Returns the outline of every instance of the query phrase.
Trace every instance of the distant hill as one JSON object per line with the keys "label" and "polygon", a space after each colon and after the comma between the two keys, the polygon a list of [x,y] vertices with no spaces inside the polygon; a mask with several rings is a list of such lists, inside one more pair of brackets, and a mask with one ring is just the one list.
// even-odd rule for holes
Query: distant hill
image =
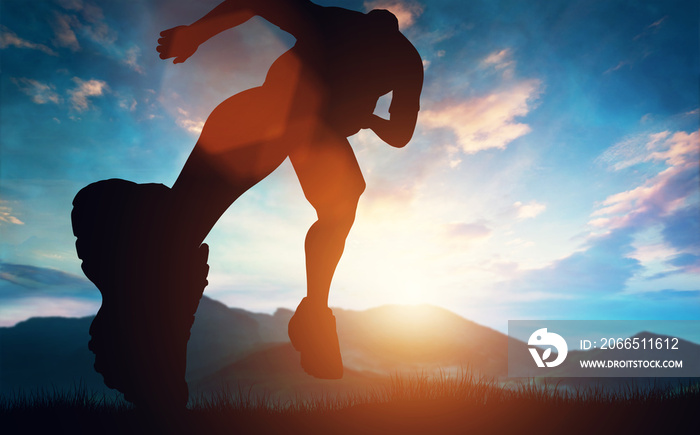
{"label": "distant hill", "polygon": [[415,373],[422,370],[451,369],[458,370],[469,367],[474,371],[493,377],[507,376],[507,335],[467,320],[447,310],[430,305],[410,306],[393,305],[358,311],[334,310],[337,320],[341,348],[346,365],[358,369],[384,373],[398,371]]}
{"label": "distant hill", "polygon": [[[507,371],[507,337],[501,333],[466,320],[445,309],[427,306],[388,306],[362,311],[334,309],[346,368],[345,380],[334,384],[347,391],[356,382],[365,384],[381,375],[399,372],[416,373],[420,371],[451,367],[456,370],[469,367],[490,376],[505,376]],[[208,297],[202,297],[188,347],[188,380],[193,388],[205,391],[214,390],[227,383],[252,383],[269,385],[272,378],[280,385],[270,387],[275,389],[329,382],[315,380],[304,373],[299,366],[299,355],[289,346],[286,330],[293,311],[279,308],[273,316],[229,307]],[[0,328],[0,393],[40,387],[70,387],[79,382],[92,389],[104,389],[101,378],[92,368],[94,358],[87,348],[88,331],[92,316],[79,319],[63,318],[33,318],[8,328]]]}
{"label": "distant hill", "polygon": [[28,390],[43,388],[48,390],[70,388],[81,382],[84,386],[94,389],[105,389],[101,376],[93,370],[94,355],[86,347],[90,338],[88,332],[93,317],[75,318],[49,317],[45,318],[33,318],[19,323],[12,327],[0,327],[0,393],[4,394],[21,389]]}
{"label": "distant hill", "polygon": [[190,383],[190,390],[194,395],[216,393],[226,389],[235,395],[240,393],[245,396],[260,397],[269,396],[277,400],[286,400],[301,396],[305,397],[331,395],[356,392],[363,392],[386,383],[388,378],[375,373],[357,371],[345,366],[343,379],[330,381],[313,378],[301,369],[299,353],[295,351],[290,343],[262,345],[245,357],[204,378]]}
{"label": "distant hill", "polygon": [[[94,356],[88,349],[89,328],[94,316],[76,319],[56,317],[32,318],[10,327],[0,327],[0,395],[14,391],[41,388],[70,388],[80,383],[84,386],[97,391],[109,391],[104,385],[101,376],[93,370]],[[261,344],[279,338],[271,332],[273,325],[287,322],[292,314],[290,310],[278,310],[279,316],[254,313],[239,309],[232,309],[219,302],[203,296],[198,309],[188,345],[188,381],[207,376],[242,357]]]}
{"label": "distant hill", "polygon": [[[188,348],[188,381],[193,394],[217,392],[226,387],[233,391],[255,388],[257,392],[267,391],[281,397],[299,394],[321,394],[361,390],[382,384],[389,374],[401,373],[411,375],[441,371],[446,374],[467,370],[491,378],[507,378],[508,342],[519,348],[527,347],[525,343],[511,339],[499,332],[467,320],[447,310],[432,306],[387,306],[361,311],[334,309],[345,367],[345,377],[339,381],[318,380],[305,374],[299,364],[299,356],[287,339],[287,324],[293,313],[287,309],[278,309],[273,316],[230,307],[204,296],[200,303]],[[92,368],[94,357],[87,347],[91,317],[76,318],[31,318],[12,327],[0,328],[0,394],[6,395],[19,390],[69,388],[81,383],[92,390],[114,392],[103,385],[101,377]],[[562,381],[576,385],[588,382],[585,378]],[[577,352],[571,351],[568,360],[578,358]],[[529,359],[529,353],[523,349],[522,355]]]}
{"label": "distant hill", "polygon": [[203,296],[195,317],[195,322],[191,330],[191,336],[188,346],[188,361],[187,374],[189,378],[204,376],[239,358],[247,352],[257,343],[261,342],[261,335],[259,331],[259,324],[252,313],[241,310],[232,309],[219,302]]}

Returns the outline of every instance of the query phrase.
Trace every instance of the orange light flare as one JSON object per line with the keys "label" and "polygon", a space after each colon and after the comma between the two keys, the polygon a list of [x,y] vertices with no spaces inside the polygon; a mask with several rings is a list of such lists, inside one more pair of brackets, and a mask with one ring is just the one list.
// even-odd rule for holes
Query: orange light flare
{"label": "orange light flare", "polygon": [[[419,371],[424,368],[433,371],[444,370],[448,373],[453,365],[459,366],[460,357],[475,342],[464,329],[464,319],[440,307],[422,304],[423,305],[391,305],[367,310],[362,325],[363,331],[356,331],[359,337],[363,337],[364,342],[357,345],[376,355],[381,355],[388,365],[394,364],[398,367],[412,367]],[[347,335],[351,342],[355,334],[348,330]],[[470,344],[460,347],[459,343]]]}

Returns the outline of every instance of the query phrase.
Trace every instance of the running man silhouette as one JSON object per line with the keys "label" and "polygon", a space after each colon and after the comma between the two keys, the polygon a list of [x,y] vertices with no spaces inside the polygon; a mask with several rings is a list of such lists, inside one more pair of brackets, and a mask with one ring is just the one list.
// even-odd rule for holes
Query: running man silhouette
{"label": "running man silhouette", "polygon": [[[288,333],[294,348],[301,353],[301,365],[306,372],[318,378],[335,379],[342,377],[343,369],[334,316],[328,306],[329,287],[354,219],[358,201],[366,185],[347,137],[367,128],[392,147],[404,147],[411,139],[416,123],[423,78],[422,60],[413,45],[400,33],[396,16],[385,10],[373,10],[365,14],[336,7],[323,7],[306,0],[227,0],[190,26],[179,26],[162,32],[157,49],[162,59],[174,58],[174,64],[186,61],[204,41],[257,15],[296,37],[296,44],[273,63],[262,85],[228,98],[211,113],[193,150],[172,189],[165,191],[160,202],[146,196],[145,187],[124,185],[126,190],[140,188],[143,193],[123,193],[125,208],[144,207],[137,212],[153,216],[150,224],[135,223],[121,229],[143,237],[160,264],[179,264],[177,272],[165,266],[146,272],[154,286],[165,275],[172,284],[168,297],[188,299],[190,304],[174,310],[172,317],[187,318],[177,343],[189,335],[191,320],[206,277],[206,245],[201,244],[215,223],[233,202],[289,158],[308,201],[316,210],[318,219],[309,230],[305,242],[307,291],[289,324]],[[84,188],[104,184],[74,201],[74,230],[86,274],[106,262],[95,254],[81,255],[80,241],[98,237],[100,230],[81,231],[75,220],[80,210],[89,210],[99,198],[109,197],[107,183],[129,183],[110,179]],[[379,97],[393,91],[388,120],[373,114]],[[103,310],[108,300],[95,272],[91,278],[103,292]],[[169,377],[184,378],[184,366],[179,366]],[[173,344],[175,354],[182,354],[182,344]],[[126,247],[117,256],[127,256],[133,247]],[[82,221],[95,221],[88,212]],[[166,259],[180,253],[176,262]],[[91,331],[94,343],[100,333]],[[179,281],[167,274],[182,275]]]}
{"label": "running man silhouette", "polygon": [[[273,63],[263,85],[231,97],[216,108],[210,116],[194,149],[172,190],[190,235],[200,243],[224,211],[243,193],[269,174],[289,156],[306,197],[319,216],[306,236],[307,292],[289,326],[289,335],[295,348],[301,352],[302,365],[309,374],[324,378],[342,377],[342,366],[333,317],[327,305],[331,280],[344,248],[345,240],[353,223],[358,200],[365,188],[365,183],[347,137],[369,127],[390,146],[403,147],[410,140],[415,127],[423,76],[422,60],[414,47],[399,31],[397,19],[386,10],[374,10],[366,14],[335,7],[321,7],[307,0],[228,0],[193,24],[164,31],[158,49],[161,59],[174,58],[174,63],[185,62],[202,43],[222,31],[240,24],[257,14],[293,35],[297,40],[295,46]],[[378,98],[393,90],[389,121],[373,114]]]}

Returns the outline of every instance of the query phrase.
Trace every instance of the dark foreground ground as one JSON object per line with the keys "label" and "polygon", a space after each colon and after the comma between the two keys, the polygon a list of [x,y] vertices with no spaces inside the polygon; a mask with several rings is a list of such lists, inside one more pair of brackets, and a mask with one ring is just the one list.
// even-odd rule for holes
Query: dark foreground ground
{"label": "dark foreground ground", "polygon": [[145,415],[121,402],[91,396],[83,391],[42,393],[0,400],[0,434],[58,433],[133,434],[147,433],[220,434],[252,433],[271,434],[448,434],[481,433],[556,434],[699,433],[700,386],[696,383],[658,390],[640,390],[630,389],[613,393],[594,389],[568,392],[545,386],[525,386],[513,389],[473,380],[439,382],[417,379],[413,380],[397,380],[384,390],[334,398],[301,399],[284,403],[222,395],[217,398],[195,400],[184,414],[163,416]]}

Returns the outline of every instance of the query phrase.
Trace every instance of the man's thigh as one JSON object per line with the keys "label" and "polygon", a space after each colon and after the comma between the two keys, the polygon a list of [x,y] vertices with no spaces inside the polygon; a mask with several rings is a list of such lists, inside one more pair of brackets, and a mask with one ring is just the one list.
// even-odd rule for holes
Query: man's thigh
{"label": "man's thigh", "polygon": [[290,159],[300,182],[305,195],[308,200],[319,212],[326,207],[332,207],[340,203],[350,202],[356,204],[365,187],[365,182],[358,163],[350,144],[344,136],[327,135],[295,150],[290,155]]}

